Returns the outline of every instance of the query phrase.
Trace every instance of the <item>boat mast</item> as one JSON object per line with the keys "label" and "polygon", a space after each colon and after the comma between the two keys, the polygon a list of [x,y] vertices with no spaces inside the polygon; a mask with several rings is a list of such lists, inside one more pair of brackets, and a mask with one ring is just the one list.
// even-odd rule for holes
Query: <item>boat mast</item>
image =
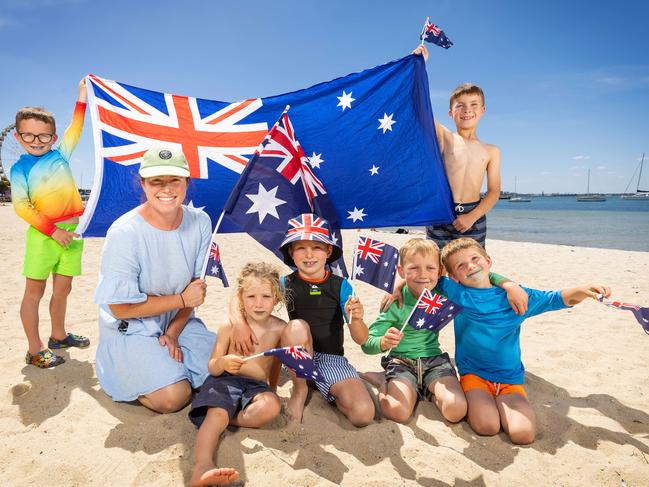
{"label": "boat mast", "polygon": [[643,166],[644,158],[645,154],[643,151],[643,153],[640,166],[640,170],[638,178],[637,187],[636,193],[639,193],[640,191],[639,187],[640,185],[641,178]]}

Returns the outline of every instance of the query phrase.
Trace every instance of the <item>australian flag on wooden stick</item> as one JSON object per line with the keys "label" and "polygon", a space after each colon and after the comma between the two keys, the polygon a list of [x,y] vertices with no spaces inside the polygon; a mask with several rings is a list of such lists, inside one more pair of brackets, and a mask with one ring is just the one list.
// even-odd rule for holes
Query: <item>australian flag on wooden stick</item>
{"label": "australian flag on wooden stick", "polygon": [[420,39],[424,40],[431,43],[435,44],[443,48],[448,49],[454,44],[445,34],[439,27],[432,23],[427,19],[422,33]]}
{"label": "australian flag on wooden stick", "polygon": [[612,301],[604,299],[604,297],[600,295],[599,300],[601,302],[607,306],[619,309],[631,311],[646,333],[649,334],[649,308],[627,303],[623,303],[618,301]]}
{"label": "australian flag on wooden stick", "polygon": [[[322,183],[313,172],[298,141],[287,112],[288,106],[276,124],[271,129],[259,148],[242,173],[224,207],[221,225],[233,227],[247,233],[283,260],[283,256],[279,249],[285,236],[289,220],[301,214],[314,213],[328,221],[330,226],[332,240],[342,249],[342,240],[338,218]],[[348,275],[343,259],[341,258],[331,264],[333,273],[344,277]]]}
{"label": "australian flag on wooden stick", "polygon": [[437,333],[449,323],[451,322],[454,317],[462,311],[462,307],[442,296],[427,289],[423,290],[408,320],[408,324],[416,329],[427,329]]}
{"label": "australian flag on wooden stick", "polygon": [[299,378],[316,381],[323,381],[324,379],[319,372],[311,355],[307,352],[305,348],[301,346],[290,346],[271,349],[264,352],[263,356],[272,356],[277,358],[286,366],[294,371]]}
{"label": "australian flag on wooden stick", "polygon": [[354,265],[352,278],[365,282],[377,288],[387,292],[391,292],[393,288],[396,274],[399,253],[398,249],[384,242],[359,235],[357,240],[354,258]]}
{"label": "australian flag on wooden stick", "polygon": [[206,275],[212,276],[221,279],[224,287],[230,287],[221,262],[219,248],[215,242],[211,242],[208,260],[206,270]]}

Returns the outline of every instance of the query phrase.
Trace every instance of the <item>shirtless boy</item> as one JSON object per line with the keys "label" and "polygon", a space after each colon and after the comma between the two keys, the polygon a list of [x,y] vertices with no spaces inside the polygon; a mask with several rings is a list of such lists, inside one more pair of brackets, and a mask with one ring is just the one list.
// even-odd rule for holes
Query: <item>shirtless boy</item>
{"label": "shirtless boy", "polygon": [[[484,94],[481,88],[474,84],[466,83],[457,87],[450,96],[449,113],[455,124],[457,132],[452,132],[447,128],[435,121],[436,134],[455,205],[455,219],[452,224],[436,225],[427,227],[427,236],[436,242],[440,248],[453,239],[461,237],[470,237],[478,241],[484,248],[486,236],[486,214],[496,203],[500,194],[500,150],[495,145],[487,144],[478,139],[476,133],[478,124],[485,112]],[[424,60],[428,60],[428,51],[422,44],[412,52],[416,55],[423,55]],[[487,178],[487,191],[484,199],[479,198],[485,173]]]}

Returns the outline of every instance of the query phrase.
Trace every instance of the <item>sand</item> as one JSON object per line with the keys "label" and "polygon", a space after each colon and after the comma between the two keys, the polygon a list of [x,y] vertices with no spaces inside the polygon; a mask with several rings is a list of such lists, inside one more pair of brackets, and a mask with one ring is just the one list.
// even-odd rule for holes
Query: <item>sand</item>
{"label": "sand", "polygon": [[[357,430],[317,394],[311,395],[301,426],[288,426],[285,413],[264,430],[230,429],[225,433],[216,458],[219,465],[237,467],[246,485],[345,486],[617,486],[649,486],[649,338],[630,314],[590,301],[576,307],[527,320],[522,331],[522,350],[527,370],[526,387],[538,418],[538,438],[532,446],[514,447],[503,434],[488,438],[476,436],[465,422],[448,425],[431,403],[420,403],[410,423],[402,425],[378,418],[372,426]],[[68,308],[67,330],[91,337],[90,349],[65,352],[66,364],[48,371],[23,364],[27,343],[18,317],[24,285],[21,269],[26,224],[16,216],[10,206],[0,206],[0,254],[2,265],[0,320],[0,339],[5,348],[0,360],[0,469],[3,486],[43,485],[78,486],[95,485],[180,486],[188,483],[192,467],[195,430],[187,418],[187,410],[160,416],[138,405],[113,402],[99,387],[95,372],[95,351],[98,338],[97,309],[93,302],[103,239],[86,239],[83,276],[75,278]],[[533,288],[552,289],[593,282],[611,285],[615,299],[649,305],[649,253],[488,240],[487,246],[498,272]],[[232,280],[247,259],[279,261],[246,235],[219,236],[226,273]],[[214,330],[224,318],[228,293],[215,278],[210,280],[207,299],[198,314]],[[365,356],[348,336],[346,342],[347,357],[360,370],[379,370],[379,356]],[[381,292],[361,282],[354,287],[365,305],[367,323],[376,316]],[[49,337],[48,298],[41,305],[41,335]],[[441,332],[441,346],[453,356],[453,334],[450,327]],[[377,236],[397,246],[410,236],[376,232]],[[348,266],[356,232],[344,232]],[[284,401],[289,396],[291,383],[283,380],[278,392]]]}

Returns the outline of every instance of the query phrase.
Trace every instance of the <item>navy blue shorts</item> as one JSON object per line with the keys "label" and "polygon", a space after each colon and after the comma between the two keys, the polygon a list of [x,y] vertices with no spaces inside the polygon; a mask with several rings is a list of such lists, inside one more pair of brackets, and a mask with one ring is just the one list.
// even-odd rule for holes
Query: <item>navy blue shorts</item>
{"label": "navy blue shorts", "polygon": [[242,376],[232,375],[226,372],[219,376],[208,376],[192,403],[188,418],[199,428],[207,415],[208,408],[220,408],[225,410],[231,419],[240,411],[244,409],[251,403],[255,396],[265,392],[273,392],[266,382]]}
{"label": "navy blue shorts", "polygon": [[[467,237],[472,238],[478,242],[484,249],[487,231],[487,222],[486,215],[482,215],[467,232],[462,233],[455,229],[452,224],[443,224],[426,227],[427,234],[427,238],[433,240],[441,250],[449,242],[458,238]],[[480,201],[469,203],[457,203],[454,209],[456,217],[460,215],[468,213],[478,206]]]}

